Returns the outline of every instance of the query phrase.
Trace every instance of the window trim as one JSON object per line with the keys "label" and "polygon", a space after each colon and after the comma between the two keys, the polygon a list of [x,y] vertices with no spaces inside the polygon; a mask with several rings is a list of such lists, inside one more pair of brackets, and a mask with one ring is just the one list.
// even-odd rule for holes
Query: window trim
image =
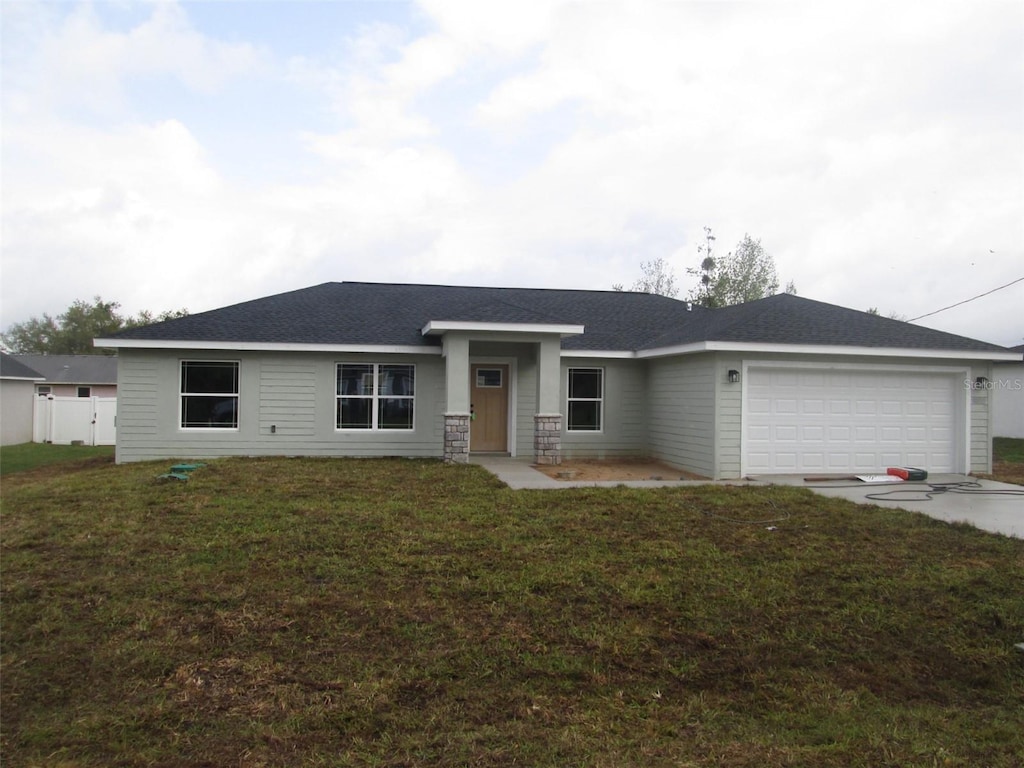
{"label": "window trim", "polygon": [[[605,424],[604,409],[606,389],[606,372],[604,367],[598,366],[572,366],[567,368],[566,385],[566,403],[565,426],[566,431],[581,434],[603,434]],[[572,397],[572,376],[575,371],[599,372],[600,376],[600,396],[595,398]],[[571,412],[570,405],[574,402],[596,402],[598,406],[597,416],[598,420],[598,425],[596,429],[573,427],[569,417]]]}
{"label": "window trim", "polygon": [[[333,415],[335,432],[350,434],[385,433],[410,434],[416,431],[416,390],[417,368],[416,363],[406,362],[375,362],[347,360],[335,362],[335,389]],[[380,394],[378,385],[381,366],[403,366],[412,370],[413,395]],[[369,395],[361,394],[344,394],[338,391],[342,367],[347,366],[372,366],[373,391]],[[410,401],[412,412],[409,427],[383,427],[379,426],[380,410],[380,400],[401,399]],[[369,427],[344,427],[340,425],[340,406],[343,398],[368,400],[370,402],[371,422]]]}
{"label": "window trim", "polygon": [[[224,359],[182,358],[178,362],[178,430],[192,433],[199,432],[222,434],[226,432],[239,432],[241,420],[241,360]],[[186,363],[211,364],[230,364],[235,366],[235,382],[237,391],[233,393],[187,393],[183,391],[182,381],[184,368]],[[231,397],[235,398],[235,422],[233,426],[186,426],[184,422],[185,417],[184,404],[186,396],[192,397],[213,396],[222,398]]]}

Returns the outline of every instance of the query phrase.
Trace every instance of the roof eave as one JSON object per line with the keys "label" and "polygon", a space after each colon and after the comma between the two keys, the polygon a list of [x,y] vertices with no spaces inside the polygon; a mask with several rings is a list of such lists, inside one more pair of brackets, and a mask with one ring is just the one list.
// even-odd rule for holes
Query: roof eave
{"label": "roof eave", "polygon": [[584,326],[576,324],[536,323],[508,323],[468,321],[432,320],[421,329],[421,334],[425,336],[442,335],[450,331],[514,333],[549,334],[557,334],[562,337],[584,334]]}
{"label": "roof eave", "polygon": [[1017,360],[1013,353],[1007,352],[976,350],[909,348],[833,345],[792,344],[716,341],[703,341],[685,344],[641,350],[637,352],[637,357],[642,359],[701,353],[705,352],[782,353],[809,355],[935,358],[990,361]]}
{"label": "roof eave", "polygon": [[158,340],[96,338],[94,342],[95,346],[123,349],[165,349],[227,351],[236,352],[257,351],[356,353],[441,355],[441,348],[427,345],[344,344],[234,341]]}

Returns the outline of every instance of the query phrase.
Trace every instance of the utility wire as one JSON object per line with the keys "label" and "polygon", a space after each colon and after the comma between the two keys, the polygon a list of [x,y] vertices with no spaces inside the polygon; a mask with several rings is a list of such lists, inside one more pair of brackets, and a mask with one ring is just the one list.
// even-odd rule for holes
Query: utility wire
{"label": "utility wire", "polygon": [[1003,289],[1022,281],[1024,281],[1024,277],[1021,277],[1008,283],[973,297],[948,306],[943,308],[908,320],[907,322],[911,322],[931,316],[955,307],[965,304]]}

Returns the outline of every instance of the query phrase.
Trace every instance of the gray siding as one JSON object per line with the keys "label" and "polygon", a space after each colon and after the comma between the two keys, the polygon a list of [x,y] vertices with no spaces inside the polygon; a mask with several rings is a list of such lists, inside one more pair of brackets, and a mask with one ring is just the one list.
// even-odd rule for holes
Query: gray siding
{"label": "gray siding", "polygon": [[[564,458],[591,458],[638,457],[647,455],[646,434],[646,404],[647,384],[646,365],[634,360],[570,358],[562,360],[561,372],[560,399],[563,417],[562,446]],[[566,420],[568,368],[601,368],[604,372],[603,422],[601,432],[568,431]]]}
{"label": "gray siding", "polygon": [[726,479],[739,478],[741,473],[742,427],[742,410],[743,402],[742,379],[739,384],[728,383],[728,370],[742,371],[742,358],[729,354],[719,354],[715,358],[715,367],[713,373],[715,389],[717,394],[716,420],[715,473],[712,477]]}
{"label": "gray siding", "polygon": [[[117,456],[119,462],[164,458],[209,458],[232,455],[387,456],[441,457],[443,449],[444,366],[440,356],[397,355],[387,357],[296,353],[206,353],[123,350],[120,354]],[[395,362],[416,364],[415,422],[412,431],[339,431],[335,429],[336,364],[340,362]],[[238,430],[184,430],[180,428],[179,371],[182,359],[238,360],[240,364],[239,425]]]}
{"label": "gray siding", "polygon": [[[993,402],[993,393],[989,388],[971,389],[970,402],[970,436],[969,440],[970,462],[970,472],[978,474],[987,474],[992,472]],[[984,377],[991,381],[994,367],[990,364],[975,364],[971,369],[970,379],[963,384],[968,387],[979,377]]]}
{"label": "gray siding", "polygon": [[648,367],[647,430],[651,456],[677,467],[708,477],[715,477],[716,413],[715,358],[711,353],[651,360]]}

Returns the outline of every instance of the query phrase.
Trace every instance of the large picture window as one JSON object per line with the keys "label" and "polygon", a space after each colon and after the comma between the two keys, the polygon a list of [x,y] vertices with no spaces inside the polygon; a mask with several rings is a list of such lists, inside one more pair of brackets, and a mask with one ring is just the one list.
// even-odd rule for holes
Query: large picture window
{"label": "large picture window", "polygon": [[239,363],[216,361],[181,361],[181,428],[186,429],[212,428],[229,429],[238,429],[239,379]]}
{"label": "large picture window", "polygon": [[414,422],[415,366],[404,364],[340,363],[337,367],[337,392],[336,429],[387,430],[412,430]]}
{"label": "large picture window", "polygon": [[569,368],[568,379],[567,430],[572,431],[600,431],[602,427],[603,403],[603,368]]}

